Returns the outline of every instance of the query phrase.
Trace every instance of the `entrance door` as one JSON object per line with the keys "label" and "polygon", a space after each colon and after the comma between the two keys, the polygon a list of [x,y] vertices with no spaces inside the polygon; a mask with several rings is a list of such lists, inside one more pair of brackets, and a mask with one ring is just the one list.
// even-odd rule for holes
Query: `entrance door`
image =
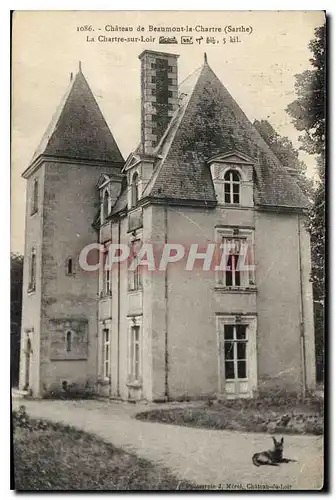
{"label": "entrance door", "polygon": [[257,361],[256,338],[256,327],[257,325],[256,316],[248,315],[218,315],[216,319],[219,351],[218,365],[219,371],[218,391],[220,395],[228,397],[251,397],[257,389]]}
{"label": "entrance door", "polygon": [[249,395],[248,367],[248,349],[247,326],[242,324],[240,325],[226,324],[224,327],[224,368],[225,386],[224,390],[227,395]]}

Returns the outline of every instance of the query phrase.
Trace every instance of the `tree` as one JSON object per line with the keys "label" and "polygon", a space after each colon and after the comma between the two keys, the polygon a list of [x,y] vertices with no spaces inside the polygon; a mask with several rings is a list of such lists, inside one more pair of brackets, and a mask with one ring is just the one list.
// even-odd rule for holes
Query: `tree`
{"label": "tree", "polygon": [[11,325],[11,379],[12,385],[17,385],[18,381],[19,371],[20,343],[21,320],[22,302],[23,265],[23,256],[15,253],[11,253],[11,313],[10,317]]}
{"label": "tree", "polygon": [[307,167],[303,161],[299,159],[299,151],[295,149],[292,143],[287,137],[281,137],[267,120],[260,120],[262,121],[255,120],[253,124],[254,126],[273,152],[283,166],[295,172],[299,185],[307,197],[307,198],[311,200],[313,196],[314,187],[313,186],[313,181],[307,177],[306,173]]}
{"label": "tree", "polygon": [[315,29],[315,39],[311,40],[308,46],[314,56],[309,60],[313,68],[295,76],[296,79],[295,88],[298,98],[288,106],[286,110],[293,119],[293,123],[297,130],[304,132],[300,139],[302,144],[302,149],[311,154],[324,155],[325,147],[325,108],[326,104],[325,99],[325,65],[326,59],[325,54],[326,24]]}
{"label": "tree", "polygon": [[318,186],[314,194],[313,205],[310,211],[308,227],[311,236],[312,258],[312,275],[314,302],[315,328],[315,339],[317,362],[317,376],[319,381],[323,379],[324,339],[324,310],[325,288],[324,280],[325,268],[325,144],[325,111],[326,105],[325,92],[325,70],[326,56],[325,52],[326,38],[326,24],[315,29],[315,37],[308,46],[313,56],[310,60],[313,69],[307,70],[296,76],[295,90],[298,98],[287,107],[287,111],[293,119],[293,123],[297,129],[303,133],[301,137],[301,149],[311,154],[317,155],[317,171],[319,178]]}

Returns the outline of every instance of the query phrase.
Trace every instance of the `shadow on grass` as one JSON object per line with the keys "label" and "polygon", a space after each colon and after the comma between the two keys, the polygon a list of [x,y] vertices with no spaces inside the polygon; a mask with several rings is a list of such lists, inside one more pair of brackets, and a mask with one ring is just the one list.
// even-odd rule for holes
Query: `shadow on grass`
{"label": "shadow on grass", "polygon": [[146,491],[167,490],[172,491],[197,489],[196,485],[176,478],[167,470],[137,456],[126,452],[92,435],[72,427],[46,421],[29,418],[22,406],[20,412],[13,412],[13,425],[14,465],[15,487],[16,491],[77,490],[85,490],[92,491],[139,490]]}

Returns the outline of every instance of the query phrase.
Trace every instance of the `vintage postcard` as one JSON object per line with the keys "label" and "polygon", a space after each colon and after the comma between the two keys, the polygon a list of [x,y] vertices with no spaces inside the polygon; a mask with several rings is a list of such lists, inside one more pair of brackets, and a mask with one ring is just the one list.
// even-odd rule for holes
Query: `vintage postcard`
{"label": "vintage postcard", "polygon": [[326,17],[323,11],[14,11],[12,19],[12,194],[11,316],[11,376],[12,384],[14,489],[21,491],[48,490],[200,490],[285,491],[322,489],[324,484],[324,283],[325,95]]}

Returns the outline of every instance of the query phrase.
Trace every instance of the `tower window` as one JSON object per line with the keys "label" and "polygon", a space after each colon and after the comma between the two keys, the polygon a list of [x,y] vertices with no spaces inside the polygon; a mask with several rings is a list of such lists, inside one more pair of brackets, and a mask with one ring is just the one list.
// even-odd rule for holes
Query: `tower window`
{"label": "tower window", "polygon": [[72,346],[72,333],[71,331],[67,331],[66,334],[66,350],[67,352],[71,352]]}
{"label": "tower window", "polygon": [[29,280],[28,291],[32,291],[36,289],[36,251],[33,247],[31,251],[30,262],[29,276]]}
{"label": "tower window", "polygon": [[71,275],[73,275],[73,261],[72,257],[68,257],[65,264],[66,266],[66,274],[70,276]]}
{"label": "tower window", "polygon": [[33,183],[33,187],[31,201],[31,215],[35,214],[38,210],[38,181],[36,178]]}
{"label": "tower window", "polygon": [[228,170],[224,176],[224,199],[225,203],[232,204],[239,204],[241,195],[241,179],[239,173],[234,170]]}
{"label": "tower window", "polygon": [[136,206],[138,201],[139,195],[139,176],[137,172],[135,172],[132,179],[131,188],[131,206],[134,207]]}

